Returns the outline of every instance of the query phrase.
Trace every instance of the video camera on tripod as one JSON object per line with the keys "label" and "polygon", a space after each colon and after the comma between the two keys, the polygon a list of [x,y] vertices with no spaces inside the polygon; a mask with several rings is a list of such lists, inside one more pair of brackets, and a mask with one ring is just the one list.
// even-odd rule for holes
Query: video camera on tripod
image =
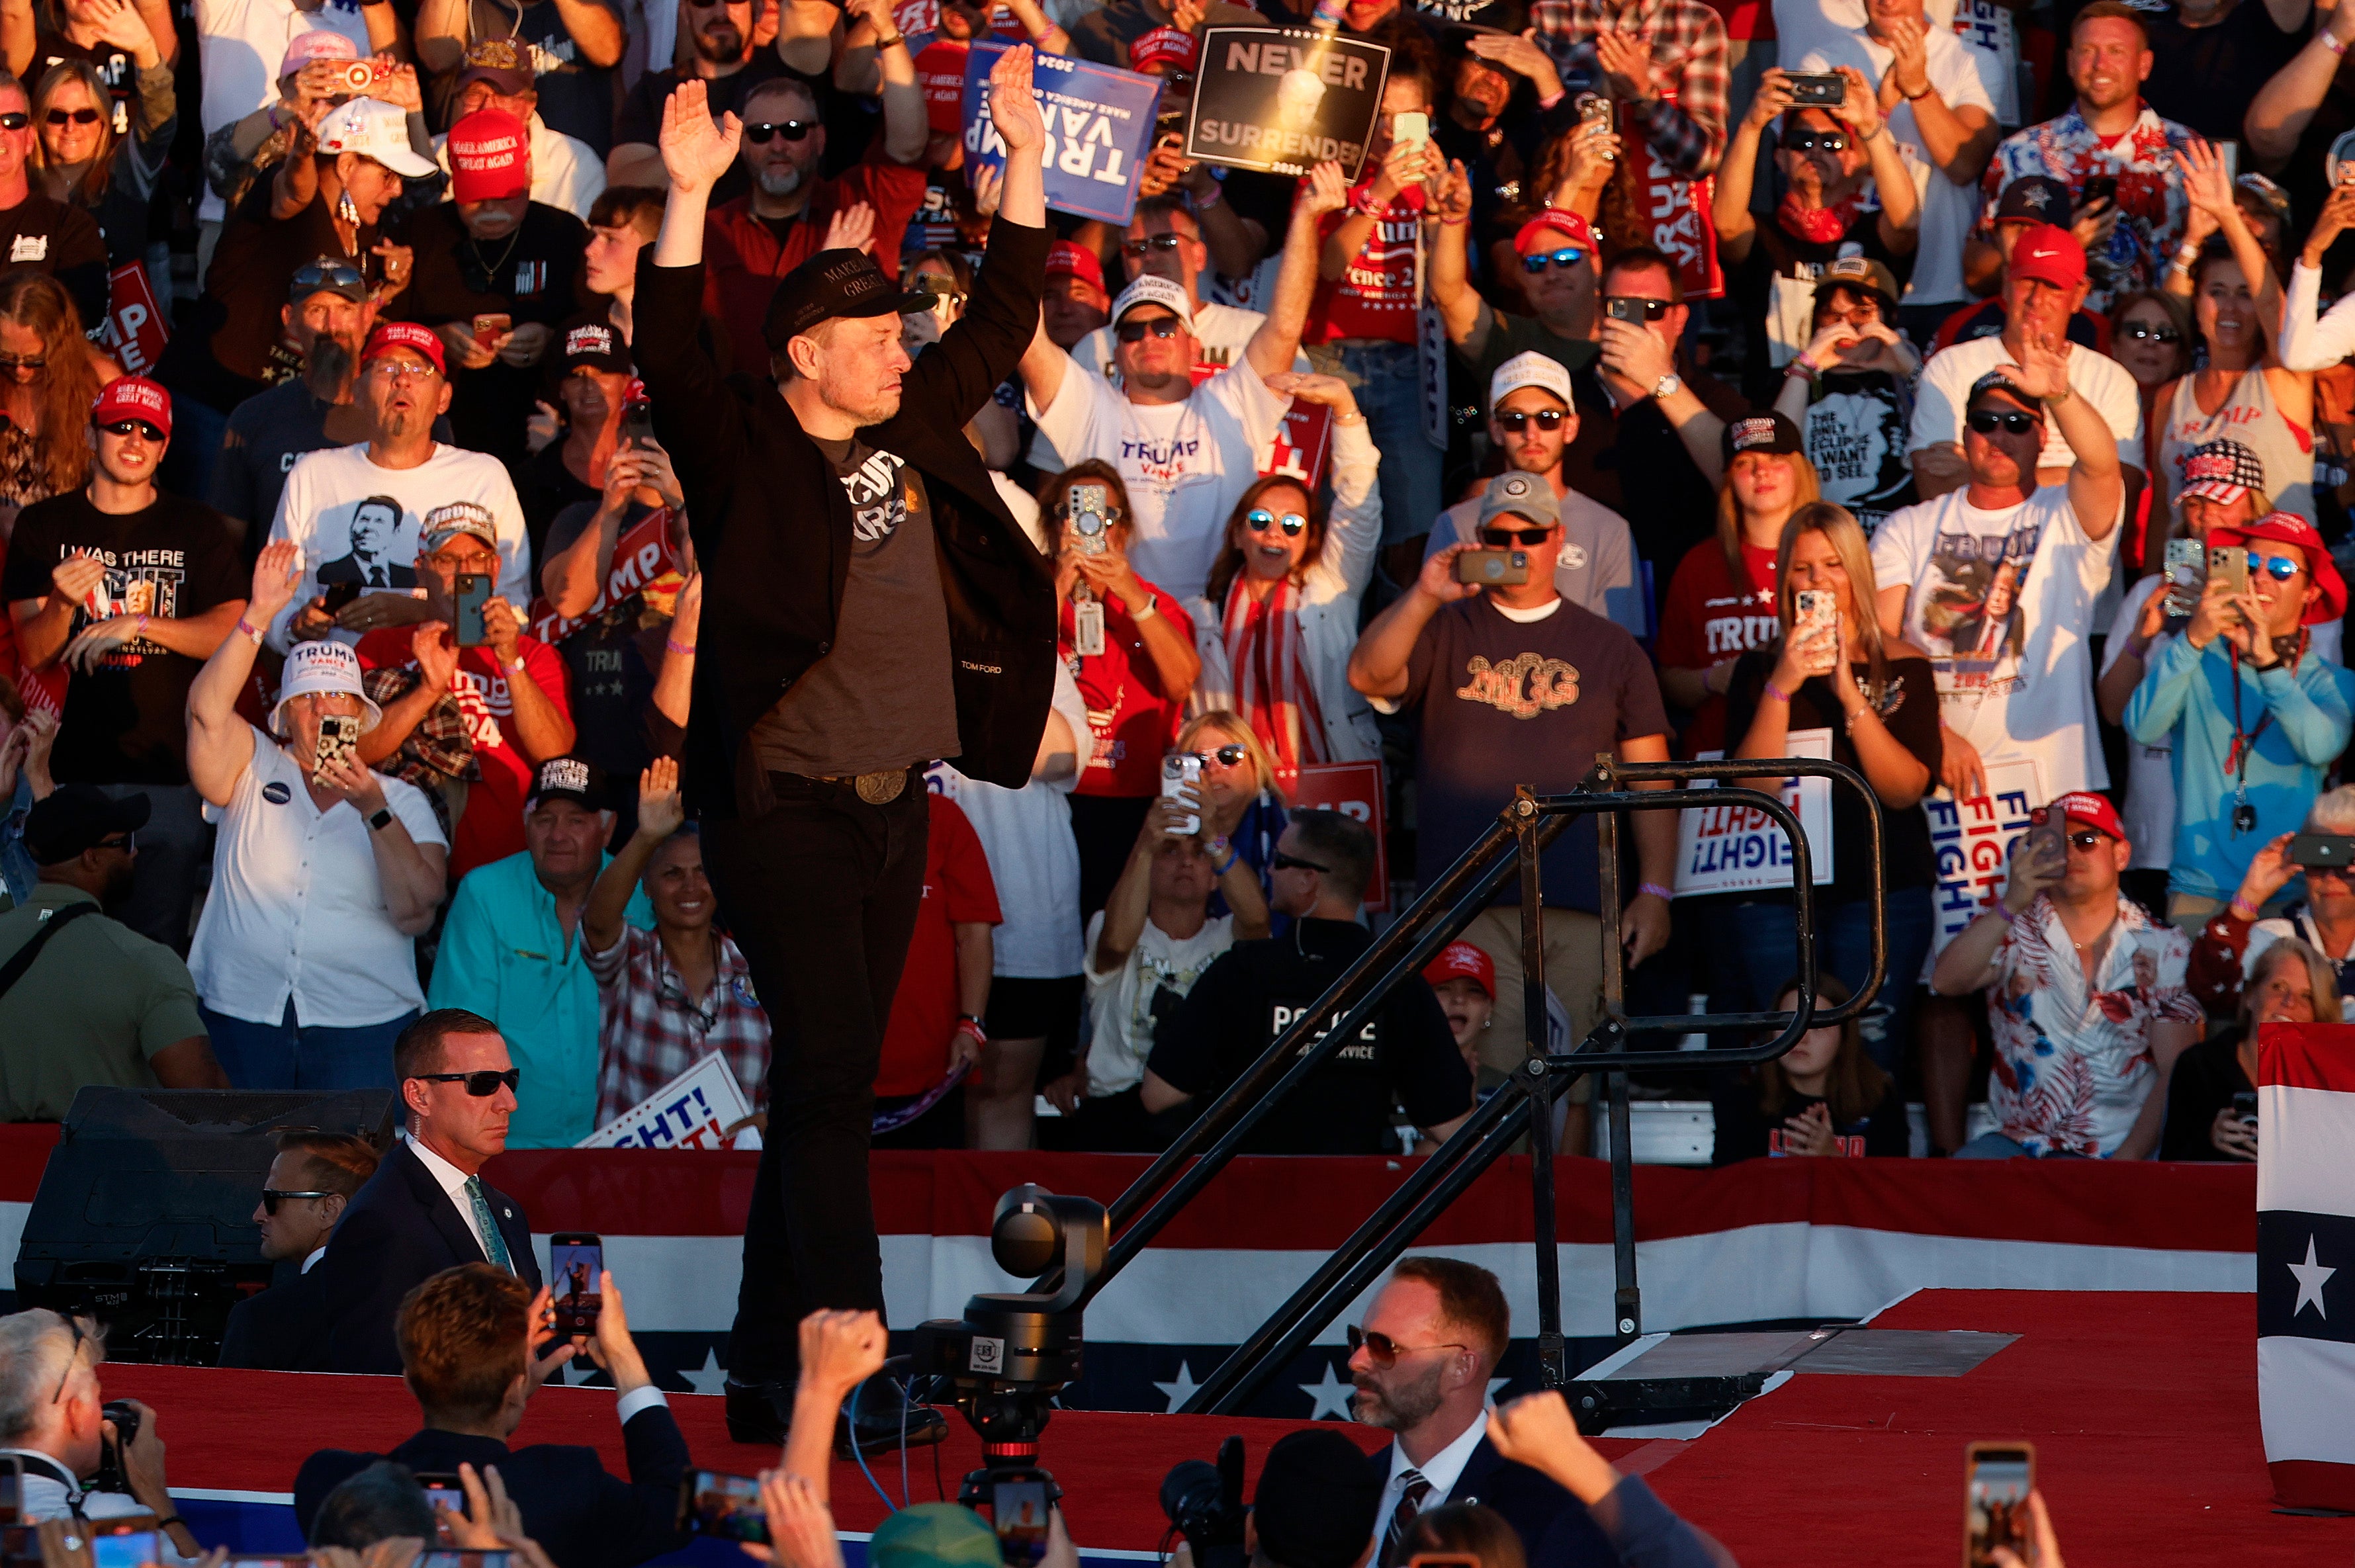
{"label": "video camera on tripod", "polygon": [[1050,1474],[1038,1466],[1039,1437],[1050,1416],[1052,1397],[1082,1374],[1082,1313],[1076,1304],[1104,1264],[1109,1229],[1105,1209],[1091,1199],[1054,1195],[1031,1183],[1005,1193],[996,1208],[991,1234],[992,1256],[1001,1269],[1018,1277],[1038,1278],[1060,1264],[1059,1287],[1050,1293],[983,1293],[970,1297],[962,1320],[930,1320],[916,1328],[912,1349],[912,1371],[949,1382],[956,1406],[982,1440],[985,1466],[964,1477],[958,1501],[990,1512],[1007,1564],[1034,1564],[1045,1554],[1047,1507],[1062,1495]]}

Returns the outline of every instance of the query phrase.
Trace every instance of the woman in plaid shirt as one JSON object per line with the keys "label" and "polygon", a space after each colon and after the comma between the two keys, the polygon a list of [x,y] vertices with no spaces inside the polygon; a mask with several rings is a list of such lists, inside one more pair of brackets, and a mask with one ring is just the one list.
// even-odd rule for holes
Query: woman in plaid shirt
{"label": "woman in plaid shirt", "polygon": [[[762,1111],[771,1054],[771,1025],[754,993],[745,960],[731,938],[714,930],[715,896],[706,877],[699,835],[687,828],[676,761],[658,757],[641,775],[636,831],[599,876],[582,914],[581,933],[589,967],[598,981],[601,1004],[601,1063],[597,1125],[602,1126],[633,1108],[715,1050],[724,1054],[752,1109]],[[656,923],[652,931],[629,926],[623,916],[641,876]]]}

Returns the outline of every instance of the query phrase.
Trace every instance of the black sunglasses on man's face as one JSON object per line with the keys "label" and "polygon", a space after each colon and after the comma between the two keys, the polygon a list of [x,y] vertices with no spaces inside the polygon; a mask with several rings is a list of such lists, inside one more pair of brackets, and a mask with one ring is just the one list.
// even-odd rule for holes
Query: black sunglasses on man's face
{"label": "black sunglasses on man's face", "polygon": [[464,1072],[420,1073],[408,1075],[419,1081],[436,1083],[462,1083],[470,1097],[487,1098],[495,1094],[502,1084],[512,1092],[519,1085],[520,1069],[511,1067],[506,1071],[484,1070]]}

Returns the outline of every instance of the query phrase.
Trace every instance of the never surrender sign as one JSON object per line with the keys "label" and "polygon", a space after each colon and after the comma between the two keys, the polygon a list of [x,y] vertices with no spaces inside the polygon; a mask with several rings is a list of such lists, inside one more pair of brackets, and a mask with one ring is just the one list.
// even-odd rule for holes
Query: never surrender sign
{"label": "never surrender sign", "polygon": [[[1151,150],[1161,85],[1158,78],[1040,52],[1034,59],[1034,87],[1048,135],[1044,155],[1043,184],[1049,208],[1124,226],[1134,214],[1139,167]],[[991,120],[985,89],[990,70],[1009,44],[976,41],[967,56],[962,104],[967,157],[1003,169],[1005,146]]]}
{"label": "never surrender sign", "polygon": [[1200,63],[1184,149],[1188,158],[1290,176],[1304,175],[1316,163],[1338,162],[1348,181],[1356,182],[1380,108],[1391,51],[1386,46],[1294,28],[1212,27],[1202,32]]}

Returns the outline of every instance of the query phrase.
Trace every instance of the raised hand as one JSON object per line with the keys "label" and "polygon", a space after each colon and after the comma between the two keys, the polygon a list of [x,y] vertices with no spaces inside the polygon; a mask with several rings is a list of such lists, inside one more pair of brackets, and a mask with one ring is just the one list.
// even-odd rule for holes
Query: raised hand
{"label": "raised hand", "polygon": [[1006,50],[992,68],[988,80],[992,121],[1009,153],[1044,148],[1045,125],[1033,89],[1033,50],[1027,43]]}
{"label": "raised hand", "polygon": [[1348,206],[1348,186],[1337,163],[1329,161],[1314,165],[1307,176],[1299,197],[1300,207],[1312,218]]}
{"label": "raised hand", "polygon": [[378,292],[379,302],[400,292],[406,287],[413,270],[414,252],[411,247],[385,240],[371,247],[371,253],[380,260],[384,282]]}
{"label": "raised hand", "polygon": [[130,51],[135,56],[144,49],[155,49],[158,48],[151,29],[130,0],[93,0],[86,16],[88,21],[96,24],[101,40]]}
{"label": "raised hand", "polygon": [[698,194],[708,192],[737,160],[742,123],[732,112],[716,124],[709,111],[709,90],[700,79],[683,80],[665,102],[658,142],[663,162],[674,192]]}
{"label": "raised hand", "polygon": [[1835,70],[1847,85],[1842,102],[1832,109],[1833,116],[1857,130],[1859,140],[1870,141],[1884,121],[1877,92],[1859,71],[1850,66],[1839,66]]}
{"label": "raised hand", "polygon": [[1452,224],[1460,224],[1470,217],[1473,205],[1473,195],[1470,178],[1464,164],[1460,160],[1450,162],[1438,182],[1432,216]]}
{"label": "raised hand", "polygon": [[1359,411],[1354,393],[1348,383],[1339,376],[1286,371],[1263,379],[1267,389],[1280,396],[1287,395],[1299,401],[1327,406],[1334,410],[1337,417],[1345,418]]}
{"label": "raised hand", "polygon": [[2227,228],[2241,220],[2232,179],[2226,174],[2220,155],[2204,138],[2193,137],[2175,156],[2183,176],[2183,187],[2187,199],[2217,227]]}
{"label": "raised hand", "polygon": [[998,209],[1003,192],[1003,174],[1001,169],[993,164],[968,167],[968,183],[973,194],[976,214],[985,219],[993,218]]}
{"label": "raised hand", "polygon": [[678,764],[675,759],[657,756],[641,774],[637,833],[654,838],[666,838],[685,823],[685,811],[678,779]]}
{"label": "raised hand", "polygon": [[1744,116],[1744,121],[1752,129],[1763,131],[1791,107],[1794,99],[1788,72],[1779,68],[1770,68],[1763,73],[1759,86]]}
{"label": "raised hand", "polygon": [[372,82],[366,95],[394,105],[408,112],[422,112],[422,98],[414,66],[397,64]]}
{"label": "raised hand", "polygon": [[439,692],[450,689],[457,670],[460,655],[458,648],[450,641],[448,625],[442,621],[428,621],[418,625],[411,636],[411,653],[420,667],[421,682],[427,688]]}
{"label": "raised hand", "polygon": [[802,1318],[798,1331],[802,1381],[838,1399],[880,1369],[887,1352],[887,1338],[879,1316],[873,1310],[841,1310],[815,1311]]}
{"label": "raised hand", "polygon": [[862,201],[837,209],[830,219],[822,249],[854,249],[871,251],[876,216],[872,205]]}
{"label": "raised hand", "polygon": [[101,559],[93,555],[78,553],[64,558],[51,570],[51,585],[66,601],[78,606],[86,606],[91,593],[103,584],[107,569]]}
{"label": "raised hand", "polygon": [[1887,25],[1882,41],[1892,53],[1892,63],[1883,80],[1884,88],[1893,86],[1899,95],[1916,98],[1929,91],[1925,22],[1921,16],[1901,16]]}
{"label": "raised hand", "polygon": [[1644,101],[1656,96],[1652,81],[1652,53],[1649,37],[1614,29],[1598,32],[1594,38],[1598,61],[1605,73],[1610,96],[1615,100]]}
{"label": "raised hand", "polygon": [[2041,400],[2064,396],[2069,386],[2065,339],[2057,345],[2049,335],[2024,340],[2017,362],[1998,366],[1998,371],[2023,394]]}
{"label": "raised hand", "polygon": [[262,625],[292,602],[300,570],[300,550],[291,540],[278,540],[263,546],[256,560],[249,598],[249,624]]}
{"label": "raised hand", "polygon": [[563,433],[563,418],[559,411],[547,401],[535,400],[535,411],[527,417],[527,452],[535,456],[555,443]]}
{"label": "raised hand", "polygon": [[1455,563],[1457,556],[1472,546],[1464,542],[1445,547],[1423,561],[1413,588],[1444,604],[1472,597],[1482,591],[1480,584],[1460,582],[1455,579]]}
{"label": "raised hand", "polygon": [[2340,183],[2331,189],[2306,240],[2300,258],[2302,264],[2318,270],[2325,254],[2339,234],[2355,226],[2355,184]]}
{"label": "raised hand", "polygon": [[1465,45],[1471,54],[1529,80],[1535,85],[1540,100],[1548,100],[1561,91],[1561,82],[1552,60],[1534,40],[1534,27],[1517,35],[1499,33],[1473,35]]}

